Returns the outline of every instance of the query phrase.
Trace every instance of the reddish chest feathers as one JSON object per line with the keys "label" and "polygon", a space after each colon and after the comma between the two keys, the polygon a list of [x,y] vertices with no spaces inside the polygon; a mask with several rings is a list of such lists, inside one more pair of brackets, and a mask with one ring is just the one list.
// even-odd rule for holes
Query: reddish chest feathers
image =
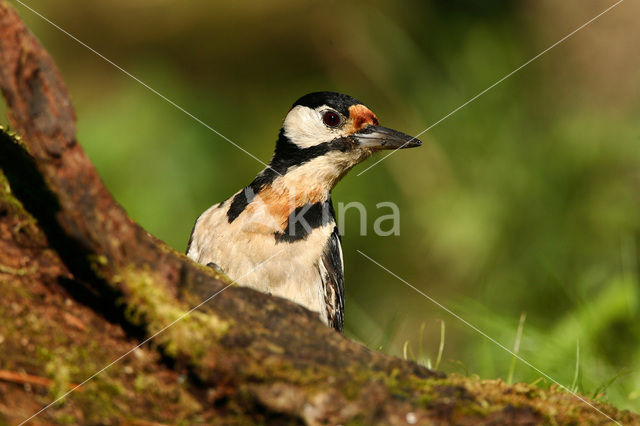
{"label": "reddish chest feathers", "polygon": [[349,112],[353,125],[353,131],[357,131],[361,129],[366,125],[378,125],[379,122],[375,114],[369,109],[365,106],[360,104],[349,106]]}
{"label": "reddish chest feathers", "polygon": [[266,208],[269,215],[274,222],[280,225],[282,231],[286,230],[287,223],[290,215],[294,210],[307,204],[313,204],[325,201],[326,197],[326,190],[320,185],[311,185],[302,187],[292,187],[285,190],[276,190],[271,186],[266,187],[257,194],[256,200],[249,205],[247,210],[250,211],[260,208]]}

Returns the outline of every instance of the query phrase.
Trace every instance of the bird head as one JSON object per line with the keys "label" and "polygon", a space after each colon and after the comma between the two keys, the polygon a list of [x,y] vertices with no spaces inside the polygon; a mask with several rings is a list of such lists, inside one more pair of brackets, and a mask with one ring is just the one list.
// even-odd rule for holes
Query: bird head
{"label": "bird head", "polygon": [[285,117],[271,162],[246,188],[235,195],[227,212],[229,223],[233,222],[244,210],[252,210],[259,223],[258,228],[277,229],[277,233],[283,233],[292,213],[299,209],[311,206],[317,207],[312,213],[320,211],[322,219],[319,223],[325,223],[329,216],[333,217],[330,198],[333,187],[351,168],[378,150],[407,148],[420,146],[421,142],[417,139],[395,130],[380,126],[378,119],[370,109],[352,97],[334,92],[315,92],[306,95],[296,101]]}
{"label": "bird head", "polygon": [[419,140],[403,133],[380,125],[377,117],[370,109],[354,98],[343,94],[332,92],[314,92],[304,96],[295,102],[284,119],[274,155],[270,165],[277,172],[282,175],[295,169],[307,183],[314,181],[325,181],[331,188],[351,168],[377,151],[382,150],[416,147],[422,145]]}

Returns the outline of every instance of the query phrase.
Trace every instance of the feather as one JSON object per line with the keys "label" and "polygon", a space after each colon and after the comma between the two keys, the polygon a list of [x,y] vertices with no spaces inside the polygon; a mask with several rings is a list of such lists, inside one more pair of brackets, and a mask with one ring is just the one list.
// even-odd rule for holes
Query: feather
{"label": "feather", "polygon": [[344,314],[344,275],[342,251],[339,232],[337,227],[334,227],[333,231],[327,242],[320,261],[321,265],[320,269],[322,282],[324,289],[328,325],[340,332],[343,330]]}

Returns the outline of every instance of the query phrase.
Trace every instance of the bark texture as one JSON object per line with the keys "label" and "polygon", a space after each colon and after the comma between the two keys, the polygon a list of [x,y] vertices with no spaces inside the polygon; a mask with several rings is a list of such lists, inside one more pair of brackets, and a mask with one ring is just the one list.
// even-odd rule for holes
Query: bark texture
{"label": "bark texture", "polygon": [[[147,338],[162,333],[32,420],[36,423],[112,423],[133,424],[214,422],[223,424],[272,423],[342,424],[346,423],[423,424],[512,424],[589,422],[606,423],[609,419],[566,392],[523,384],[508,386],[501,382],[447,375],[367,349],[322,325],[314,314],[295,304],[248,289],[230,286],[227,278],[198,265],[166,246],[131,220],[111,196],[76,139],[75,114],[66,88],[51,58],[5,1],[0,0],[0,86],[9,108],[9,119],[16,133],[0,132],[0,331],[0,423],[18,424]],[[608,415],[625,423],[639,422],[638,417],[599,402],[589,401]],[[189,309],[215,294],[214,298],[187,316]]]}

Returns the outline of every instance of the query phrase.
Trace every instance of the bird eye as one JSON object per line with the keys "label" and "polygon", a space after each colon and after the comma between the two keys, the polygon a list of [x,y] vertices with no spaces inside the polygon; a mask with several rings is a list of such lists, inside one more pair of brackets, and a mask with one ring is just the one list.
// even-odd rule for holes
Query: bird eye
{"label": "bird eye", "polygon": [[333,111],[326,111],[323,116],[323,120],[326,125],[330,127],[337,127],[341,122],[340,116],[335,112]]}

